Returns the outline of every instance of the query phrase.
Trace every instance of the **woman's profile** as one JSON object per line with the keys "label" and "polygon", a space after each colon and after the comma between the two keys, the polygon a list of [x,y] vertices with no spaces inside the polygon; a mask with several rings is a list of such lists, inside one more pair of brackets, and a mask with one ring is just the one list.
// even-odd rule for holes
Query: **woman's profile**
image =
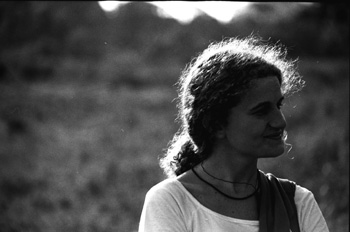
{"label": "woman's profile", "polygon": [[246,231],[281,232],[311,232],[329,231],[325,220],[313,195],[309,190],[289,180],[276,177],[272,174],[258,170],[258,159],[277,157],[285,153],[287,142],[286,121],[281,109],[285,98],[302,89],[304,82],[296,69],[295,61],[286,59],[286,50],[280,45],[271,45],[254,36],[243,38],[229,38],[222,41],[213,43],[188,64],[179,79],[178,116],[181,126],[168,147],[166,154],[160,159],[160,165],[169,177],[151,188],[146,195],[139,225],[139,232],[183,232],[187,231],[196,232]]}

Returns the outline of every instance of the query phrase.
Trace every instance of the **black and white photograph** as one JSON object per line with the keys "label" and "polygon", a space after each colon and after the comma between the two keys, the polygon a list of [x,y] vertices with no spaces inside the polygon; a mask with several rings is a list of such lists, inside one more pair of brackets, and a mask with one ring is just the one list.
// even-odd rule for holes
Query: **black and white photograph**
{"label": "black and white photograph", "polygon": [[0,232],[285,232],[349,232],[349,6],[344,2],[249,2],[227,1],[0,1]]}

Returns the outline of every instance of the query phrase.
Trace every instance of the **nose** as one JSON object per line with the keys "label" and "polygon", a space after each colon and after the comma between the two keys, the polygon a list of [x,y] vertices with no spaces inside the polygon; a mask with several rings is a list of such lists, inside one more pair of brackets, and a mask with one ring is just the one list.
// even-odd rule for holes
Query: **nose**
{"label": "nose", "polygon": [[280,129],[284,130],[287,125],[284,114],[283,113],[281,110],[275,110],[277,111],[273,114],[269,124],[273,128]]}

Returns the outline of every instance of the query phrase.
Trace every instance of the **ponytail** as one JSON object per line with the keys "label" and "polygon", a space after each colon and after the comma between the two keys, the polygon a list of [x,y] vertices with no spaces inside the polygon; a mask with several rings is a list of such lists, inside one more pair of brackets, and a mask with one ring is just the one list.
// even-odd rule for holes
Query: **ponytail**
{"label": "ponytail", "polygon": [[182,145],[181,150],[178,154],[177,157],[173,157],[175,161],[171,161],[176,164],[177,168],[175,171],[176,176],[180,175],[185,172],[191,169],[196,165],[201,162],[200,156],[197,153],[192,141],[186,141],[184,145]]}
{"label": "ponytail", "polygon": [[201,155],[198,154],[198,150],[196,146],[191,139],[186,133],[181,133],[175,135],[164,157],[160,158],[160,165],[163,169],[165,173],[168,177],[178,176],[194,167],[202,161]]}

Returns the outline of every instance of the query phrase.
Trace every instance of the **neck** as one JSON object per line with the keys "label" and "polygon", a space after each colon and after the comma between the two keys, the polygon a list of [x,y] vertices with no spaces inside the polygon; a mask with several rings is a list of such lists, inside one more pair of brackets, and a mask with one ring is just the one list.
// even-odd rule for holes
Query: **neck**
{"label": "neck", "polygon": [[[231,153],[227,153],[220,151],[214,151],[214,153],[210,155],[211,156],[202,163],[202,164],[206,171],[217,178],[232,182],[247,183],[255,186],[257,179],[257,159],[250,159],[246,156],[233,154]],[[240,187],[237,185],[238,188],[244,188],[247,186],[241,185]],[[197,170],[202,169],[199,166]],[[213,178],[212,181],[216,181]]]}

